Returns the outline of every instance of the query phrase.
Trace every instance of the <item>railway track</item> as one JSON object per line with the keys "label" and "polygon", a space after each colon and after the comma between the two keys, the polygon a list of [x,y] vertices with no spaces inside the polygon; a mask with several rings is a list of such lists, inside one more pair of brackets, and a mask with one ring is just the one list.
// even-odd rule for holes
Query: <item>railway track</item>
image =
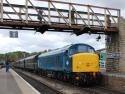
{"label": "railway track", "polygon": [[62,94],[62,93],[46,85],[42,83],[37,79],[35,79],[28,75],[23,72],[22,72],[18,70],[19,71],[16,70],[17,73],[24,79],[29,83],[35,88],[42,94]]}
{"label": "railway track", "polygon": [[65,82],[59,81],[58,80],[45,77],[42,77],[37,75],[33,73],[25,72],[27,71],[17,70],[18,69],[14,70],[20,75],[33,86],[40,92],[42,93],[40,94],[124,94],[122,93],[110,90],[106,88],[98,86],[84,87],[78,87]]}

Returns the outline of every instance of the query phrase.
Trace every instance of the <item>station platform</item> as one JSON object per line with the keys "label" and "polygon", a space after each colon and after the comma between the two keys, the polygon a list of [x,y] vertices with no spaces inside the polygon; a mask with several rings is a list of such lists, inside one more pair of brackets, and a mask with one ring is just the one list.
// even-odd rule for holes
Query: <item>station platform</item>
{"label": "station platform", "polygon": [[10,69],[9,72],[6,72],[4,68],[2,69],[0,69],[0,94],[42,94],[39,92],[34,88],[27,82],[14,71],[15,70]]}
{"label": "station platform", "polygon": [[121,93],[125,94],[125,73],[110,73],[104,72],[106,73],[103,73],[102,85],[105,86],[105,87],[115,91],[121,92]]}

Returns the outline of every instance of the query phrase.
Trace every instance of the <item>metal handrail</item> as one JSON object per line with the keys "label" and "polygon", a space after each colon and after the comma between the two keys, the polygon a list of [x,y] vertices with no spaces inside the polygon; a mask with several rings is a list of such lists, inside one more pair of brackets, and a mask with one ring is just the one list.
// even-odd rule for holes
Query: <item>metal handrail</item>
{"label": "metal handrail", "polygon": [[[9,0],[5,0],[7,3],[7,4],[2,2],[3,0],[0,0],[1,1],[0,6],[1,11],[0,12],[0,21],[2,22],[5,18],[4,19],[3,15],[7,15],[8,19],[12,19],[19,20],[18,19],[11,17],[13,14],[18,16],[20,20],[27,23],[27,24],[32,21],[36,21],[35,17],[39,15],[44,22],[44,23],[48,24],[59,23],[57,24],[62,24],[62,23],[69,26],[70,27],[72,26],[71,19],[71,8],[74,8],[74,12],[77,17],[73,17],[75,18],[73,19],[77,21],[76,25],[78,25],[82,23],[82,25],[85,25],[89,27],[93,25],[97,25],[104,28],[107,26],[105,26],[106,20],[106,15],[110,15],[112,23],[119,24],[119,17],[121,16],[120,13],[120,9],[109,8],[96,6],[90,5],[80,4],[65,2],[60,1],[46,0],[36,0],[39,1],[48,3],[48,7],[42,7],[34,6],[34,4],[30,1],[32,0],[26,0],[26,1],[25,5],[21,5],[11,4],[7,1]],[[56,6],[57,2],[59,4],[66,4],[69,9],[58,9],[58,7]],[[8,7],[12,8],[13,11],[6,11],[5,12],[4,7]],[[76,8],[77,7],[83,7],[87,9],[87,11],[83,11]],[[95,9],[95,8],[100,9],[103,11],[104,9],[104,13],[98,13]],[[18,8],[23,10],[23,12],[18,12],[16,9]],[[39,9],[43,10],[43,14],[39,14]],[[30,13],[29,9],[34,10],[36,11],[32,13]],[[117,13],[112,15],[111,12],[112,10]],[[50,13],[54,11],[55,12],[56,12],[57,15],[54,14],[54,13]],[[65,15],[68,13],[69,15],[69,17]],[[86,16],[81,16],[84,14]],[[64,20],[59,20],[62,19]],[[29,6],[28,4],[29,2]],[[27,10],[24,10],[25,9]]]}
{"label": "metal handrail", "polygon": [[13,7],[14,6],[11,6],[9,2],[7,1],[9,0],[5,0],[10,7],[12,8],[15,13],[15,15],[16,13],[18,17],[19,15],[20,20],[22,20],[23,22],[23,20],[17,12]]}
{"label": "metal handrail", "polygon": [[77,15],[81,18],[85,25],[88,25],[86,23],[79,13],[78,13],[73,5],[71,5],[74,9]]}
{"label": "metal handrail", "polygon": [[[28,0],[30,4],[31,4],[38,14],[45,22],[46,23],[48,23],[45,18],[43,18],[41,14],[39,14],[38,10],[36,8],[30,0]],[[44,11],[43,10],[43,12],[44,12]]]}
{"label": "metal handrail", "polygon": [[65,19],[63,14],[57,10],[57,9],[52,2],[50,2],[51,4],[55,9],[58,13],[63,19],[66,23],[68,26],[68,21]]}

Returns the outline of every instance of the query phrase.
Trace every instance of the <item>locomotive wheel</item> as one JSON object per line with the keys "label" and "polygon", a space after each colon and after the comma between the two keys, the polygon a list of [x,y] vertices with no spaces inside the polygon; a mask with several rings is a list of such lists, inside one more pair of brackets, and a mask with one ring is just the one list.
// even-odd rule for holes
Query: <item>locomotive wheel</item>
{"label": "locomotive wheel", "polygon": [[65,81],[66,83],[67,79],[65,75],[64,74],[63,77],[63,81]]}
{"label": "locomotive wheel", "polygon": [[79,81],[75,80],[72,80],[73,85],[78,86],[80,85]]}

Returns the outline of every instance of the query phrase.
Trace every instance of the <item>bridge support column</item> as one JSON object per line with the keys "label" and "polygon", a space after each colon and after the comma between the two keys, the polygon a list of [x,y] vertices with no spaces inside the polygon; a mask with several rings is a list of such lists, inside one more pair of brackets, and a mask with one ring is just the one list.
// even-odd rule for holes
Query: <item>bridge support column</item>
{"label": "bridge support column", "polygon": [[118,33],[115,33],[107,35],[106,42],[106,49],[107,55],[106,70],[108,72],[119,72],[119,34]]}
{"label": "bridge support column", "polygon": [[120,72],[121,72],[125,73],[125,19],[121,17],[120,16],[119,23],[119,31],[120,43],[119,41],[120,45],[120,48],[121,56],[119,64]]}
{"label": "bridge support column", "polygon": [[0,2],[0,19],[2,23],[3,21],[3,0],[0,0],[1,4]]}
{"label": "bridge support column", "polygon": [[125,73],[125,19],[121,17],[119,19],[119,32],[114,34],[106,35],[110,38],[111,37],[110,43],[108,39],[106,42],[107,49],[107,53],[112,53],[112,55],[116,54],[117,52],[120,56],[121,57],[117,56],[113,58],[109,58],[109,56],[108,56],[106,65],[107,71],[108,72],[116,72]]}

